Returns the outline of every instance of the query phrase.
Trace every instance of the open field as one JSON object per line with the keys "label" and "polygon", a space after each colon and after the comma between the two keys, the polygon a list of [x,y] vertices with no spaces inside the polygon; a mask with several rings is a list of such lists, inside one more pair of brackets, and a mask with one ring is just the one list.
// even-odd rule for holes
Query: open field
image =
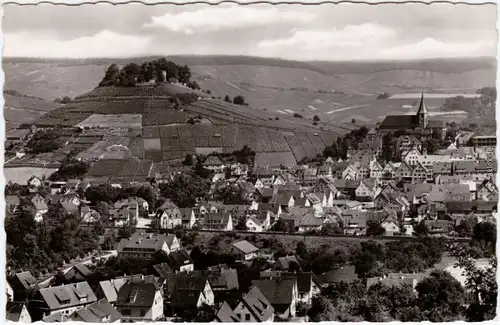
{"label": "open field", "polygon": [[136,128],[140,128],[142,124],[142,115],[138,114],[122,114],[110,115],[94,114],[89,117],[83,121],[77,124],[77,126],[84,127],[94,127],[98,126],[104,128],[125,128],[129,127]]}
{"label": "open field", "polygon": [[4,106],[4,118],[7,130],[18,126],[23,123],[30,123],[36,120],[46,113],[60,107],[60,105],[52,102],[48,102],[37,98],[4,94],[5,105]]}
{"label": "open field", "polygon": [[57,171],[57,168],[50,168],[28,167],[4,167],[3,171],[7,184],[9,181],[15,183],[22,185],[27,185],[27,182],[31,176],[35,176],[41,179],[43,177],[48,177],[52,174]]}

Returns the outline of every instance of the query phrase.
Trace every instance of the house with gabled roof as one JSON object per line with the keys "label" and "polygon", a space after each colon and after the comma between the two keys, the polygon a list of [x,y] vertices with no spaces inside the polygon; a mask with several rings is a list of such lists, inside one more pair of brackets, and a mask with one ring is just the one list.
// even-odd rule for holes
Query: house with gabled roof
{"label": "house with gabled roof", "polygon": [[351,164],[347,166],[342,173],[342,179],[347,180],[354,180],[358,179],[358,171],[356,167],[352,164]]}
{"label": "house with gabled roof", "polygon": [[296,279],[287,279],[273,278],[271,279],[258,279],[252,281],[252,285],[257,287],[267,299],[274,309],[276,315],[282,319],[286,319],[291,317],[295,317],[296,313],[296,307],[298,292]]}
{"label": "house with gabled roof", "polygon": [[232,253],[236,256],[238,260],[247,261],[254,259],[257,256],[259,249],[249,242],[245,240],[244,240],[233,243],[231,246],[231,249]]}
{"label": "house with gabled roof", "polygon": [[214,322],[228,323],[239,322],[240,322],[240,318],[233,310],[228,303],[224,301],[224,302],[218,310],[215,315],[215,319]]}
{"label": "house with gabled roof", "polygon": [[95,293],[98,299],[104,299],[110,303],[113,304],[116,302],[120,288],[130,280],[125,277],[118,278],[109,280],[100,281],[95,290]]}
{"label": "house with gabled roof", "polygon": [[375,179],[368,178],[360,181],[359,185],[356,189],[355,191],[355,195],[357,200],[372,200],[375,196],[377,189],[377,183]]}
{"label": "house with gabled roof", "polygon": [[252,286],[248,293],[244,294],[234,309],[234,312],[238,318],[240,322],[272,322],[274,318],[274,308],[264,294],[260,291],[258,287]]}
{"label": "house with gabled roof", "polygon": [[180,249],[180,240],[173,234],[157,234],[149,233],[145,234],[140,232],[134,234],[129,238],[123,238],[118,245],[118,257],[125,257],[150,258],[157,252],[162,251],[169,255],[171,251],[176,251]]}
{"label": "house with gabled roof", "polygon": [[493,179],[494,178],[488,178],[481,182],[481,184],[477,187],[476,194],[476,200],[487,201],[498,201],[499,196],[498,193],[498,189]]}
{"label": "house with gabled roof", "polygon": [[187,273],[181,272],[169,277],[166,282],[165,295],[167,303],[170,307],[170,312],[174,316],[187,310],[191,310],[195,311],[204,304],[212,306],[214,305],[214,294],[207,275],[201,274],[201,272],[193,272]]}
{"label": "house with gabled roof", "polygon": [[353,210],[342,214],[343,225],[344,233],[350,235],[366,235],[367,221],[369,217],[367,212]]}
{"label": "house with gabled roof", "polygon": [[426,276],[422,273],[390,273],[380,277],[367,278],[367,289],[376,284],[380,283],[386,286],[393,287],[404,285],[410,285],[414,290],[417,284]]}
{"label": "house with gabled roof", "polygon": [[13,301],[24,301],[27,296],[31,293],[38,289],[37,280],[35,279],[30,271],[25,271],[14,274],[8,281],[13,291]]}
{"label": "house with gabled roof", "polygon": [[30,192],[36,192],[38,188],[42,186],[43,184],[43,180],[36,176],[32,176],[28,179],[27,184],[30,189]]}
{"label": "house with gabled roof", "polygon": [[402,152],[402,158],[401,160],[410,166],[414,166],[418,164],[421,156],[420,151],[416,148],[415,148],[410,149],[410,150]]}
{"label": "house with gabled roof", "polygon": [[60,313],[70,315],[74,312],[85,307],[85,306],[96,302],[97,298],[87,282],[78,282],[59,286],[44,288],[40,289],[35,295],[32,301],[33,309],[32,317],[35,322],[45,317]]}
{"label": "house with gabled roof", "polygon": [[297,282],[297,301],[302,302],[307,304],[311,304],[312,298],[320,293],[320,290],[323,284],[316,275],[311,272],[301,272],[293,271],[295,272],[272,271],[264,271],[260,273],[260,279],[270,279],[274,278],[285,279],[295,279]]}
{"label": "house with gabled roof", "polygon": [[167,201],[163,204],[157,210],[155,216],[156,221],[162,229],[172,229],[178,226],[182,226],[182,215],[181,211],[177,205],[170,201]]}
{"label": "house with gabled roof", "polygon": [[395,178],[398,182],[402,180],[405,184],[407,183],[411,183],[413,179],[413,170],[412,165],[411,165],[406,162],[402,162],[395,172]]}
{"label": "house with gabled roof", "polygon": [[32,320],[25,303],[23,302],[17,302],[7,301],[6,306],[5,313],[6,311],[6,319],[7,321],[23,323],[30,323],[33,321]]}
{"label": "house with gabled roof", "polygon": [[197,227],[210,230],[216,230],[233,231],[233,220],[231,212],[211,212],[203,214],[203,219],[196,221],[193,227],[197,229]]}
{"label": "house with gabled roof", "polygon": [[196,221],[195,213],[193,208],[179,208],[180,213],[181,215],[181,219],[182,227],[186,229],[191,229],[195,223]]}
{"label": "house with gabled roof", "polygon": [[64,278],[66,282],[79,282],[87,280],[87,279],[92,272],[85,265],[81,263],[79,263],[74,265],[68,270],[64,273]]}
{"label": "house with gabled roof", "polygon": [[279,257],[276,262],[273,269],[283,271],[295,271],[295,268],[298,268],[298,271],[302,271],[302,268],[299,262],[296,257],[296,256],[292,255],[288,255],[290,256]]}
{"label": "house with gabled roof", "polygon": [[187,251],[183,249],[181,250],[173,251],[167,256],[168,264],[173,271],[176,272],[190,272],[194,270],[194,262]]}
{"label": "house with gabled roof", "polygon": [[44,197],[38,193],[37,193],[30,199],[33,204],[35,208],[35,214],[34,219],[36,222],[40,222],[43,220],[43,216],[48,212],[48,206]]}
{"label": "house with gabled roof", "polygon": [[370,178],[373,178],[377,180],[379,182],[382,176],[383,168],[380,163],[376,160],[371,161],[369,166],[370,170]]}
{"label": "house with gabled roof", "polygon": [[12,213],[15,213],[17,209],[20,204],[20,199],[18,195],[8,195],[6,196],[5,197],[6,209]]}
{"label": "house with gabled roof", "polygon": [[69,318],[72,321],[80,322],[99,323],[115,323],[120,322],[121,314],[116,310],[112,304],[105,299],[101,299],[93,304],[88,305],[81,309],[73,313]]}
{"label": "house with gabled roof", "polygon": [[204,162],[203,163],[203,167],[214,172],[219,173],[223,172],[225,166],[223,163],[217,156],[213,155],[212,156],[208,156]]}
{"label": "house with gabled roof", "polygon": [[118,290],[117,299],[115,303],[115,307],[121,315],[121,321],[124,322],[151,321],[155,321],[163,317],[164,317],[164,307],[162,290],[155,283],[149,282],[127,282]]}
{"label": "house with gabled roof", "polygon": [[333,184],[338,190],[341,194],[348,197],[349,198],[354,198],[356,189],[359,185],[360,181],[358,180],[337,179],[335,179]]}

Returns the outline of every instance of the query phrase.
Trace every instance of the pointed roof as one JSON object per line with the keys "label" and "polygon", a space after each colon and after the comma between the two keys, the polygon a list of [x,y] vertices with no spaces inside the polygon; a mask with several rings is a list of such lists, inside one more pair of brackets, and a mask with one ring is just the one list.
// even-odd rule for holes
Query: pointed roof
{"label": "pointed roof", "polygon": [[417,115],[422,113],[423,114],[427,114],[428,112],[425,103],[424,98],[424,94],[422,90],[421,98],[419,106],[417,113]]}

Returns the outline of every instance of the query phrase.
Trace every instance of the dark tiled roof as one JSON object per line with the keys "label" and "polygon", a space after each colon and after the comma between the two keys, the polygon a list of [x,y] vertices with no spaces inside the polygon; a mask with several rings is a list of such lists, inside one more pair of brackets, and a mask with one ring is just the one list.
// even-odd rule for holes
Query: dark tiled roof
{"label": "dark tiled roof", "polygon": [[154,299],[157,289],[156,285],[153,283],[130,283],[130,282],[123,285],[120,289],[118,293],[118,297],[116,303],[117,306],[121,306],[125,307],[127,306],[140,307],[150,307],[153,305]]}
{"label": "dark tiled roof", "polygon": [[175,273],[174,272],[168,263],[160,263],[162,264],[157,264],[153,266],[153,267],[156,272],[160,277],[166,278],[170,275]]}
{"label": "dark tiled roof", "polygon": [[171,268],[175,270],[180,270],[180,267],[194,263],[190,256],[187,252],[186,250],[178,250],[180,251],[175,251],[170,253],[168,257],[168,262]]}
{"label": "dark tiled roof", "polygon": [[300,268],[300,264],[295,256],[291,255],[292,256],[287,256],[278,258],[277,265],[277,267],[285,271],[286,271],[289,269],[290,265],[291,262],[295,262]]}
{"label": "dark tiled roof", "polygon": [[293,289],[296,283],[296,280],[290,279],[278,279],[275,278],[271,279],[259,279],[252,281],[252,285],[256,286],[263,294],[273,306],[276,305],[289,305],[292,303],[294,294]]}
{"label": "dark tiled roof", "polygon": [[388,115],[379,126],[379,129],[410,129],[418,126],[418,119],[417,115]]}
{"label": "dark tiled roof", "polygon": [[40,289],[40,293],[49,309],[52,311],[65,308],[82,305],[80,298],[86,297],[86,303],[91,303],[97,301],[97,298],[87,282],[80,282],[78,283],[70,284]]}
{"label": "dark tiled roof", "polygon": [[235,314],[232,308],[225,302],[224,302],[221,307],[217,312],[216,315],[216,319],[218,322],[227,323],[236,322],[240,322],[240,321],[239,317]]}
{"label": "dark tiled roof", "polygon": [[7,301],[6,310],[6,319],[10,321],[17,322],[19,322],[19,318],[21,317],[22,310],[24,306],[24,303],[20,302],[15,302]]}
{"label": "dark tiled roof", "polygon": [[104,299],[102,299],[97,302],[87,306],[83,309],[76,311],[72,316],[72,318],[78,321],[88,322],[93,323],[111,323],[116,321],[120,319],[121,315],[111,304],[111,303]]}
{"label": "dark tiled roof", "polygon": [[271,304],[262,292],[260,291],[258,287],[254,286],[249,290],[249,292],[242,297],[242,301],[247,307],[257,321],[262,322],[269,321],[274,313],[274,309]]}

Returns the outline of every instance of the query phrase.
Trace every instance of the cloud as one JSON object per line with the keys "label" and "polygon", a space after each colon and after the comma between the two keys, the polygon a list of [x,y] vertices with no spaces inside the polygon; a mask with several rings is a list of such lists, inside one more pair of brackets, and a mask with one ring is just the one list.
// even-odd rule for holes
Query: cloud
{"label": "cloud", "polygon": [[224,29],[235,29],[244,27],[263,26],[284,23],[292,23],[297,24],[310,22],[315,19],[315,15],[304,10],[284,10],[269,6],[263,7],[254,6],[254,7],[230,5],[228,6],[221,6],[204,8],[193,11],[174,14],[168,13],[162,16],[153,16],[152,21],[143,25],[143,27],[161,27],[176,32],[181,32],[189,34],[219,30]]}
{"label": "cloud", "polygon": [[141,55],[147,52],[150,41],[149,37],[130,35],[126,35],[113,32],[107,30],[103,30],[91,36],[78,38],[70,40],[60,40],[51,35],[41,35],[35,32],[26,32],[8,33],[4,34],[4,56],[24,56],[35,57],[58,58],[85,58],[108,57],[117,57]]}
{"label": "cloud", "polygon": [[334,28],[330,29],[316,30],[307,29],[303,30],[295,30],[291,36],[283,38],[273,39],[267,39],[260,42],[258,47],[268,48],[291,47],[301,47],[310,50],[318,50],[337,47],[348,47],[363,46],[367,43],[379,42],[395,36],[396,32],[392,29],[379,25],[367,23],[359,25],[349,25],[339,29]]}
{"label": "cloud", "polygon": [[491,56],[495,54],[495,42],[477,41],[472,41],[468,43],[462,43],[444,42],[428,37],[418,42],[410,44],[406,44],[389,48],[381,51],[380,54],[385,57],[392,58],[408,59],[429,58],[434,58],[439,57],[443,58],[452,57],[463,57],[486,56]]}

